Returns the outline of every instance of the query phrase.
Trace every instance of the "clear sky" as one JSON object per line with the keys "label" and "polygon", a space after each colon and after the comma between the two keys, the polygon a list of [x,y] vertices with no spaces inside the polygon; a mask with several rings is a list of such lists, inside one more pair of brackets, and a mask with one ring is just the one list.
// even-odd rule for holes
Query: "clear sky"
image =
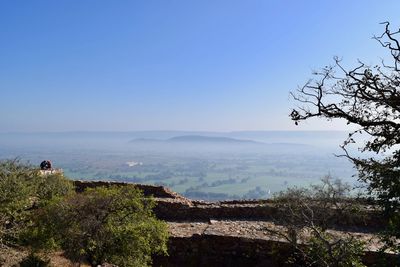
{"label": "clear sky", "polygon": [[386,53],[371,37],[382,32],[380,22],[388,20],[395,27],[400,27],[400,1],[298,0],[197,0],[189,1],[162,0],[156,1],[48,0],[2,0],[0,4],[0,132],[19,131],[92,131],[96,130],[119,131],[142,130],[196,130],[219,131],[244,130],[283,130],[342,129],[342,123],[327,124],[317,120],[296,128],[288,117],[293,104],[289,99],[289,92],[309,79],[311,71],[332,63],[332,56],[339,55],[350,67],[358,58],[376,64]]}

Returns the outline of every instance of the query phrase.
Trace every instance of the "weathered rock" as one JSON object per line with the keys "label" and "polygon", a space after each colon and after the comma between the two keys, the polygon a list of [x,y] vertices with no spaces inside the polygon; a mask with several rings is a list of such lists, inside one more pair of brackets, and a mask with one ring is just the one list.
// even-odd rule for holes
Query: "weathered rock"
{"label": "weathered rock", "polygon": [[[283,211],[277,209],[272,201],[264,200],[244,200],[216,202],[194,201],[186,198],[164,187],[138,184],[133,184],[147,195],[151,195],[155,197],[157,205],[154,211],[157,217],[167,221],[169,226],[170,238],[168,244],[169,256],[160,256],[154,255],[154,266],[273,266],[286,266],[285,262],[290,251],[290,247],[287,242],[272,235],[270,230],[283,230],[282,226],[273,224],[274,219]],[[363,259],[367,267],[377,263],[378,256],[377,251],[382,245],[376,236],[376,232],[385,222],[379,215],[378,211],[366,202],[362,220],[355,220],[351,227],[339,219],[329,225],[331,232],[338,234],[350,232],[358,238],[367,242],[367,250]],[[115,185],[125,186],[125,183],[97,181],[75,181],[76,191],[81,192],[86,188]],[[385,258],[392,260],[394,256],[388,253]]]}

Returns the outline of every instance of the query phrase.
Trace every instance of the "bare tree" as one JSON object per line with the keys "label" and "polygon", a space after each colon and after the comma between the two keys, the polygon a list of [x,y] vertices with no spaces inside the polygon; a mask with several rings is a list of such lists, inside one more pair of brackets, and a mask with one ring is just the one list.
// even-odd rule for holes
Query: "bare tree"
{"label": "bare tree", "polygon": [[266,230],[272,234],[287,241],[292,249],[292,256],[288,261],[295,266],[318,266],[331,267],[364,266],[361,261],[361,257],[363,253],[364,243],[360,241],[349,233],[343,233],[339,234],[328,230],[328,227],[334,226],[339,223],[338,219],[348,226],[352,224],[351,219],[359,216],[360,204],[357,200],[349,196],[351,189],[349,185],[341,182],[341,180],[327,176],[322,179],[321,184],[311,186],[310,188],[290,188],[280,193],[274,197],[274,202],[276,207],[279,211],[275,217],[274,222],[278,227]]}
{"label": "bare tree", "polygon": [[[332,66],[327,66],[314,73],[314,77],[296,91],[291,93],[292,97],[299,103],[298,107],[292,110],[290,116],[295,123],[315,117],[329,119],[343,119],[349,124],[358,126],[357,130],[351,132],[342,145],[344,156],[353,162],[358,170],[360,180],[367,183],[370,193],[377,199],[393,222],[400,222],[399,213],[400,203],[400,68],[400,30],[391,31],[389,22],[384,22],[384,32],[378,36],[373,36],[376,41],[389,52],[390,63],[383,61],[378,65],[370,66],[359,60],[356,67],[348,70],[341,64],[341,60],[336,57]],[[355,156],[348,150],[349,144],[357,144],[360,152],[374,152],[380,156]],[[390,234],[395,238],[400,236],[400,223],[396,223]],[[357,138],[360,134],[366,134],[369,138],[366,142],[360,144]]]}

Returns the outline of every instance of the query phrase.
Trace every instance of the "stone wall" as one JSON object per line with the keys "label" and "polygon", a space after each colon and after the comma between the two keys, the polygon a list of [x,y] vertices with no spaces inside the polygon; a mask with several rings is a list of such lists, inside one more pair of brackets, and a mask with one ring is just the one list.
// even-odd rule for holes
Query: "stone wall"
{"label": "stone wall", "polygon": [[[139,189],[143,191],[143,193],[147,196],[151,195],[157,198],[180,198],[185,199],[175,192],[172,191],[167,188],[160,186],[149,185],[141,184],[134,184],[130,184],[133,185]],[[119,182],[107,181],[92,181],[74,180],[73,183],[77,192],[83,192],[87,188],[93,188],[103,186],[107,187],[110,186],[125,186],[130,183]]]}
{"label": "stone wall", "polygon": [[[153,266],[173,267],[178,266],[200,266],[239,267],[243,266],[250,267],[287,267],[294,266],[286,263],[290,253],[290,246],[286,243],[278,241],[269,240],[253,239],[238,237],[210,235],[194,235],[191,237],[170,237],[168,244],[169,256],[153,256]],[[362,259],[363,263],[367,266],[399,266],[400,260],[398,255],[390,254],[379,255],[379,252],[370,251],[366,251]]]}
{"label": "stone wall", "polygon": [[[214,202],[192,201],[167,188],[160,186],[137,184],[132,184],[144,192],[143,193],[147,196],[151,195],[156,198],[157,205],[154,211],[159,219],[170,221],[207,221],[211,219],[262,220],[267,221],[277,217],[280,211],[275,208],[273,202],[265,200]],[[379,228],[386,223],[380,215],[373,209],[366,209],[363,216],[359,218],[354,218],[352,222],[354,226],[374,228]],[[124,186],[128,183],[101,181],[73,181],[77,192],[81,192],[85,189],[101,186],[108,186],[113,185]],[[342,227],[347,225],[347,222],[341,218],[337,218],[337,220],[332,222],[331,227]],[[328,209],[326,212],[330,212]]]}
{"label": "stone wall", "polygon": [[[161,219],[169,221],[207,221],[211,219],[259,220],[268,221],[278,217],[280,212],[286,212],[277,209],[273,203],[262,203],[255,201],[251,203],[241,204],[206,203],[187,202],[176,201],[168,199],[158,199],[155,211],[156,215]],[[386,222],[379,213],[374,210],[366,210],[362,212],[362,216],[351,218],[352,226],[375,229],[381,228]],[[330,227],[344,227],[348,226],[348,221],[343,218],[336,217],[336,220],[330,222]],[[327,213],[332,211],[326,210]]]}
{"label": "stone wall", "polygon": [[[192,201],[162,186],[135,184],[133,185],[142,190],[146,196],[151,195],[156,199],[157,205],[154,211],[157,217],[168,222],[171,234],[168,244],[168,250],[169,256],[154,256],[154,266],[248,266],[285,266],[285,262],[290,251],[288,243],[281,240],[275,240],[266,236],[261,233],[266,224],[271,223],[280,211],[275,207],[273,202],[264,200],[215,202]],[[369,207],[364,210],[364,218],[357,221],[353,224],[358,230],[365,231],[367,235],[372,235],[386,223],[375,209]],[[127,183],[99,181],[74,181],[77,192],[81,192],[87,188],[116,185],[125,186]],[[372,250],[367,250],[363,258],[366,266],[374,266],[378,261],[378,254]],[[331,228],[346,231],[346,222],[338,218],[337,222],[332,222]],[[386,266],[394,266],[394,255],[386,254],[385,258],[393,263]]]}
{"label": "stone wall", "polygon": [[[168,247],[169,249],[169,256],[153,256],[153,266],[161,266],[165,267],[180,266],[262,266],[269,266],[274,267],[285,266],[283,259],[287,258],[289,250],[287,244],[277,242],[268,240],[261,240],[244,238],[227,236],[197,235],[190,237],[173,237],[169,239]],[[273,253],[278,253],[277,249],[279,246],[279,255]]]}

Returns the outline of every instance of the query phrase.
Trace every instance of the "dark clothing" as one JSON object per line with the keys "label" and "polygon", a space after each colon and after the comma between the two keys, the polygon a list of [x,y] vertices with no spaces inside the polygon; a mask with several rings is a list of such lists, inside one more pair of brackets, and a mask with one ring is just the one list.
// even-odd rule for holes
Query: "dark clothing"
{"label": "dark clothing", "polygon": [[41,162],[40,166],[41,170],[50,170],[52,168],[51,163],[49,160],[44,160],[46,161]]}

